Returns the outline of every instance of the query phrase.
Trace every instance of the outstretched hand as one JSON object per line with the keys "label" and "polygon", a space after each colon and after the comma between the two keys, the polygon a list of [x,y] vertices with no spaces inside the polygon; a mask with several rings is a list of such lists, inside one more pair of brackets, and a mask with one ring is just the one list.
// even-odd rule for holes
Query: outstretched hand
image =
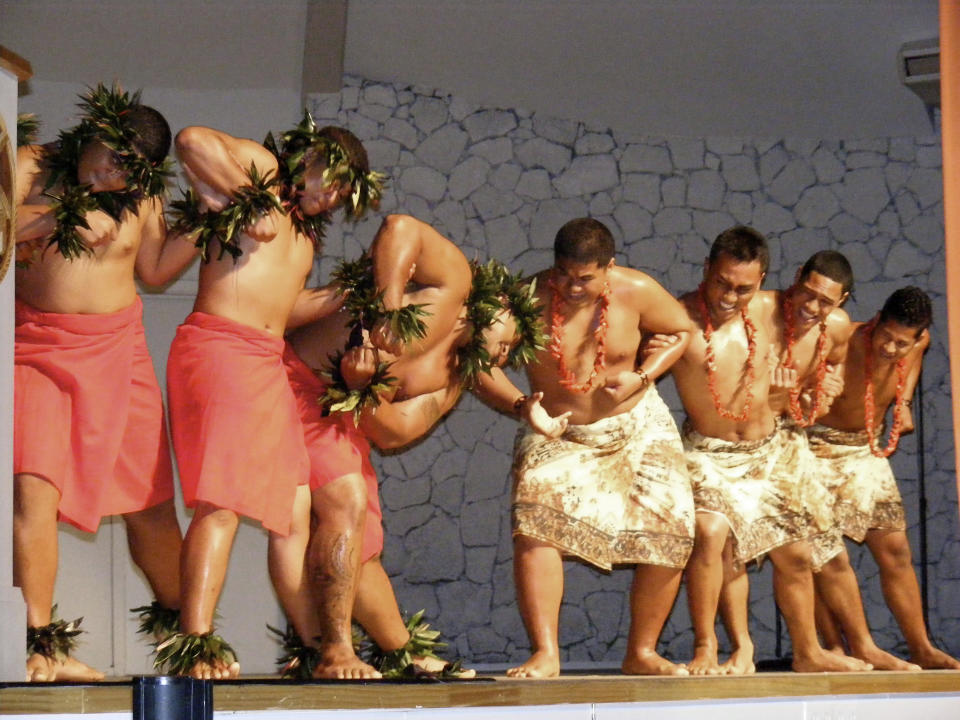
{"label": "outstretched hand", "polygon": [[556,438],[563,434],[567,428],[571,411],[565,412],[555,417],[550,415],[542,406],[540,402],[543,396],[542,391],[529,395],[520,407],[520,416],[530,425],[533,430],[550,438]]}

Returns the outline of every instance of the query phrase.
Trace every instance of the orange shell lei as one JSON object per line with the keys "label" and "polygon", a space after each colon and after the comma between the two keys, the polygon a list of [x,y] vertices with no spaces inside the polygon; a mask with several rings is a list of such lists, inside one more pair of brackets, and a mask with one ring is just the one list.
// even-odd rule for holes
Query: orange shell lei
{"label": "orange shell lei", "polygon": [[756,328],[748,317],[745,308],[741,309],[740,315],[745,328],[748,344],[748,352],[746,364],[745,400],[740,414],[735,414],[722,405],[716,386],[716,362],[711,343],[713,328],[706,303],[704,285],[698,287],[698,300],[699,310],[704,328],[703,333],[706,344],[705,357],[709,389],[716,412],[721,416],[739,423],[747,420],[750,414],[753,398],[753,384],[755,376]]}
{"label": "orange shell lei", "polygon": [[905,402],[906,370],[906,358],[900,358],[896,363],[897,380],[893,418],[887,448],[879,449],[875,430],[876,412],[872,374],[873,370],[873,358],[872,339],[875,326],[875,322],[869,322],[866,327],[864,355],[864,370],[865,374],[864,405],[865,425],[867,432],[871,453],[876,457],[887,458],[896,451],[903,423],[902,413]]}
{"label": "orange shell lei", "polygon": [[[797,386],[789,389],[789,408],[791,416],[799,426],[804,427],[812,425],[820,413],[823,397],[823,386],[826,373],[826,341],[827,337],[826,322],[822,320],[819,326],[819,334],[817,344],[817,355],[816,384],[813,404],[809,417],[805,419],[800,403],[801,387]],[[787,292],[781,294],[781,311],[784,321],[784,330],[786,351],[783,367],[790,369],[794,369],[793,347],[795,343],[794,306]]]}
{"label": "orange shell lei", "polygon": [[556,285],[551,281],[551,336],[549,351],[558,364],[559,382],[565,389],[578,393],[585,393],[591,390],[597,377],[605,367],[606,355],[606,342],[608,327],[608,312],[610,300],[610,286],[606,284],[600,296],[601,305],[599,321],[594,332],[597,348],[592,371],[584,382],[578,382],[574,373],[569,370],[564,359],[563,346],[563,336],[564,322],[562,308],[565,304]]}

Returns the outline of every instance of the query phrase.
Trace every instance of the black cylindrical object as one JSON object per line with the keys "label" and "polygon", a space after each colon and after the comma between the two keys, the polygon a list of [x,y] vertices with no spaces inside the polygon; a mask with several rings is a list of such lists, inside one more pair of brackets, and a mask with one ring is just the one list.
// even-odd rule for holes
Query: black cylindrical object
{"label": "black cylindrical object", "polygon": [[138,676],[133,678],[133,720],[213,720],[213,682],[208,680],[199,680],[187,677],[157,676]]}

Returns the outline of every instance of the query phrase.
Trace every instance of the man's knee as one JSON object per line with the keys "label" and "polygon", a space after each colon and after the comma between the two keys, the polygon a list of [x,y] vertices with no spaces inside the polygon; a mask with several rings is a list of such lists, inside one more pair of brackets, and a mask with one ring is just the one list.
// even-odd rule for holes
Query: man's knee
{"label": "man's knee", "polygon": [[319,522],[334,515],[356,518],[363,514],[367,506],[367,490],[365,478],[357,472],[339,477],[332,482],[317,489],[312,492],[312,505],[313,511]]}
{"label": "man's knee", "polygon": [[809,545],[803,542],[794,542],[772,550],[769,554],[776,570],[782,573],[793,574],[812,573],[811,551]]}
{"label": "man's knee", "polygon": [[869,544],[878,563],[881,567],[899,569],[907,568],[912,566],[912,554],[906,534],[902,532],[891,532],[878,537]]}
{"label": "man's knee", "polygon": [[13,486],[14,514],[15,519],[22,521],[37,520],[41,519],[48,520],[52,517],[55,523],[60,499],[60,492],[52,483],[43,477],[27,474],[16,474],[14,478]]}
{"label": "man's knee", "polygon": [[720,556],[730,534],[730,527],[725,517],[712,513],[697,513],[695,523],[694,553],[701,554],[705,553]]}

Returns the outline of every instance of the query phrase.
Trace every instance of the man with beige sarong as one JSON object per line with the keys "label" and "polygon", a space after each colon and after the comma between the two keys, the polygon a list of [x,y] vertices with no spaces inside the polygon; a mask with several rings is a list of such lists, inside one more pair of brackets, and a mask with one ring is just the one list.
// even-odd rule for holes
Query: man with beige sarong
{"label": "man with beige sarong", "polygon": [[[686,674],[686,669],[656,654],[658,638],[673,604],[692,543],[693,505],[676,427],[652,382],[684,351],[690,327],[679,304],[649,275],[614,264],[614,238],[603,224],[587,217],[565,223],[555,238],[555,265],[537,276],[537,291],[550,332],[550,345],[525,367],[533,394],[526,396],[498,369],[480,379],[481,395],[492,406],[527,416],[533,399],[541,398],[543,408],[560,423],[551,438],[528,431],[517,442],[514,465],[514,565],[518,604],[532,645],[532,657],[507,673],[514,677],[550,677],[559,674],[558,622],[563,592],[563,556],[576,556],[605,570],[619,564],[636,564],[630,600],[631,626],[622,670],[629,674]],[[641,340],[653,332],[678,334],[680,341],[637,362]]]}
{"label": "man with beige sarong", "polygon": [[754,648],[744,621],[741,634],[730,634],[734,650],[726,663],[719,664],[715,620],[723,582],[743,573],[745,563],[768,554],[773,564],[775,594],[792,639],[795,671],[845,671],[870,669],[867,663],[827,652],[818,642],[814,620],[814,596],[810,546],[805,540],[811,529],[804,493],[796,478],[809,460],[778,421],[768,399],[776,360],[773,343],[773,303],[757,294],[770,260],[765,238],[752,228],[737,226],[721,233],[712,245],[700,287],[680,299],[697,329],[684,353],[671,369],[688,418],[684,428],[684,443],[696,507],[696,540],[687,571],[689,606],[695,634],[695,653],[688,667],[693,674],[752,673]]}
{"label": "man with beige sarong", "polygon": [[[924,622],[921,595],[912,563],[903,504],[887,457],[895,451],[901,433],[913,431],[910,400],[919,379],[923,355],[930,343],[931,303],[926,294],[914,286],[895,291],[872,321],[853,324],[844,369],[844,389],[818,423],[807,430],[811,450],[819,458],[818,473],[835,495],[834,515],[841,532],[857,542],[865,542],[878,564],[883,595],[906,640],[911,661],[924,668],[960,669],[960,662],[932,645]],[[893,406],[889,439],[885,447],[881,436],[886,413]],[[843,642],[835,629],[820,628],[829,644]]]}

